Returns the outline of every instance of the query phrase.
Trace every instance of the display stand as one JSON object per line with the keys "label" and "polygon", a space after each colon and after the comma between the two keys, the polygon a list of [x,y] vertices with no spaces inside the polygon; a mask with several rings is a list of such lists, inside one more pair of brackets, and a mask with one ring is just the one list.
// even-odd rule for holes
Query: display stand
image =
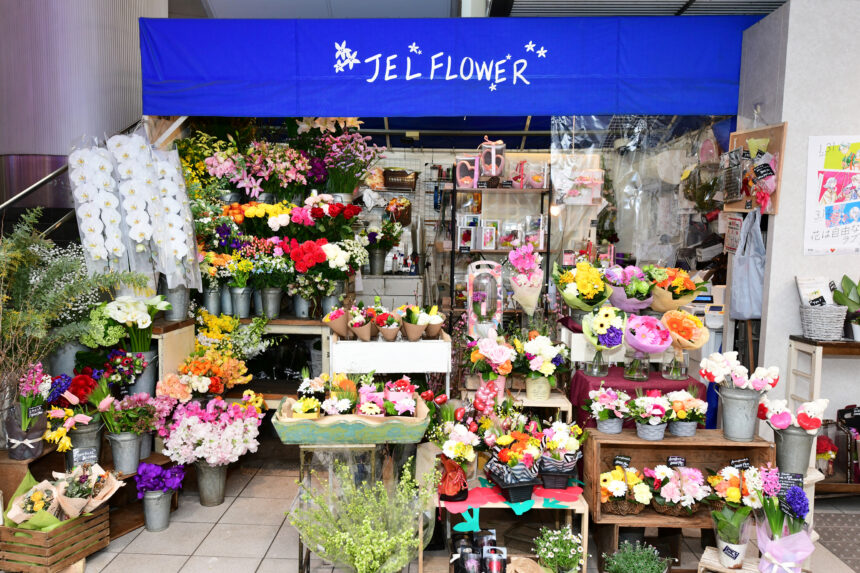
{"label": "display stand", "polygon": [[331,335],[330,358],[331,372],[344,373],[367,373],[371,372],[393,374],[428,373],[446,373],[445,389],[446,394],[450,394],[451,359],[451,337],[443,331],[439,340],[424,339],[416,342],[403,340],[394,342],[382,341],[372,341],[344,340],[333,334]]}
{"label": "display stand", "polygon": [[[573,417],[573,408],[571,403],[561,392],[553,390],[550,394],[549,398],[542,400],[531,399],[527,398],[524,392],[519,391],[510,395],[515,404],[524,408],[545,408],[558,410],[559,414],[563,414],[560,420],[571,424]],[[461,400],[473,400],[477,390],[466,389],[461,389],[460,394]]]}
{"label": "display stand", "polygon": [[166,374],[177,371],[179,366],[195,350],[195,324],[193,318],[181,321],[167,321],[163,319],[158,319],[153,322],[152,333],[152,339],[156,342],[158,359],[158,380],[163,379]]}
{"label": "display stand", "polygon": [[[630,466],[640,469],[666,463],[668,455],[684,455],[688,466],[703,469],[710,468],[715,469],[727,466],[732,459],[748,457],[751,465],[759,466],[775,462],[775,445],[758,437],[752,442],[736,442],[725,439],[721,430],[698,430],[694,437],[677,437],[667,434],[662,441],[646,441],[637,437],[635,430],[625,429],[619,434],[608,434],[592,429],[585,443],[584,466],[585,497],[591,508],[592,518],[598,530],[599,554],[612,553],[618,548],[619,527],[712,528],[712,519],[708,511],[704,509],[689,517],[674,517],[657,513],[649,507],[639,514],[621,516],[602,512],[600,498],[600,474],[611,469],[616,455],[630,456]],[[603,568],[602,556],[598,567]],[[674,572],[682,573],[679,569],[672,568]]]}

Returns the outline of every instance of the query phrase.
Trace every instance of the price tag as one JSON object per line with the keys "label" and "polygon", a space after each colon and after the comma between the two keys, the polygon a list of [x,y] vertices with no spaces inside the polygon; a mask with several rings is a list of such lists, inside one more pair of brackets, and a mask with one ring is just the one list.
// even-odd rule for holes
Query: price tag
{"label": "price tag", "polygon": [[469,253],[471,250],[471,248],[467,246],[460,246],[459,248],[459,252],[462,253]]}
{"label": "price tag", "polygon": [[631,460],[630,456],[621,455],[617,455],[614,459],[613,466],[619,466],[625,469],[629,467]]}
{"label": "price tag", "polygon": [[730,462],[730,466],[735,468],[739,470],[746,470],[750,468],[750,461],[748,457],[743,457],[745,458],[733,459]]}
{"label": "price tag", "polygon": [[34,418],[39,416],[44,413],[44,405],[39,405],[28,408],[28,418]]}
{"label": "price tag", "polygon": [[80,466],[84,464],[94,464],[98,462],[97,448],[76,448],[72,450],[72,458],[74,466]]}
{"label": "price tag", "polygon": [[803,488],[803,475],[801,474],[779,472],[779,478],[780,490],[779,497],[783,497],[791,487],[796,486]]}
{"label": "price tag", "polygon": [[734,560],[738,558],[739,554],[739,552],[731,548],[731,547],[727,545],[722,549],[723,553],[727,555],[730,559]]}
{"label": "price tag", "polygon": [[686,464],[686,458],[679,456],[668,456],[667,463],[668,467],[672,468],[679,467],[684,467]]}
{"label": "price tag", "polygon": [[745,209],[750,210],[748,209],[752,209],[752,201],[751,199],[747,199],[745,203]]}
{"label": "price tag", "polygon": [[853,409],[852,416],[853,417],[855,417],[860,416],[860,407],[856,407]]}

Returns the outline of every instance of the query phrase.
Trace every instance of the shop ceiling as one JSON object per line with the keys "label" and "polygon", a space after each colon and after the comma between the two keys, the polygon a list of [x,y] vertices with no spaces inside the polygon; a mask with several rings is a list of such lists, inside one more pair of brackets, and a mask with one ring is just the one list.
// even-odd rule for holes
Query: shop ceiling
{"label": "shop ceiling", "polygon": [[[453,17],[459,14],[460,0],[244,0],[169,0],[169,16],[176,18],[425,18]],[[787,0],[491,0],[488,4],[489,16],[538,17],[705,15],[767,14],[779,8]]]}

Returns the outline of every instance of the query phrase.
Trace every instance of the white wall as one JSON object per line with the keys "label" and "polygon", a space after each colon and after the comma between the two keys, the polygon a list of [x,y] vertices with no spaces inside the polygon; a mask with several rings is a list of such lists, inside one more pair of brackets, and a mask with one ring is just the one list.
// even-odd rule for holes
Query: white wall
{"label": "white wall", "polygon": [[[860,134],[860,67],[851,64],[849,55],[860,53],[860,2],[853,0],[791,0],[788,4],[745,33],[739,116],[749,119],[754,103],[765,102],[760,113],[767,123],[788,122],[779,214],[770,218],[760,361],[764,365],[778,365],[784,373],[788,365],[788,335],[801,332],[795,275],[821,275],[836,280],[846,273],[856,277],[860,268],[860,255],[808,256],[802,254],[808,138],[814,135],[843,135]],[[856,360],[830,358],[825,360],[823,374],[823,395],[832,401],[827,414],[831,418],[839,406],[860,402],[860,390],[856,384],[860,363]],[[784,56],[784,84],[779,85],[779,64]],[[784,381],[772,395],[781,398],[786,388]]]}
{"label": "white wall", "polygon": [[141,117],[141,80],[138,25],[138,17],[167,17],[167,0],[0,0],[0,154],[29,154],[66,155],[73,141],[84,134],[103,137],[126,127]]}

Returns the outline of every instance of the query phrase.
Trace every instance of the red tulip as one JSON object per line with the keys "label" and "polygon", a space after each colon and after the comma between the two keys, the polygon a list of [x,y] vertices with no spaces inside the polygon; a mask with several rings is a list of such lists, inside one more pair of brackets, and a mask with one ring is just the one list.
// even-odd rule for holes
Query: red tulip
{"label": "red tulip", "polygon": [[465,408],[461,407],[455,410],[455,419],[460,422],[463,418],[465,414]]}

